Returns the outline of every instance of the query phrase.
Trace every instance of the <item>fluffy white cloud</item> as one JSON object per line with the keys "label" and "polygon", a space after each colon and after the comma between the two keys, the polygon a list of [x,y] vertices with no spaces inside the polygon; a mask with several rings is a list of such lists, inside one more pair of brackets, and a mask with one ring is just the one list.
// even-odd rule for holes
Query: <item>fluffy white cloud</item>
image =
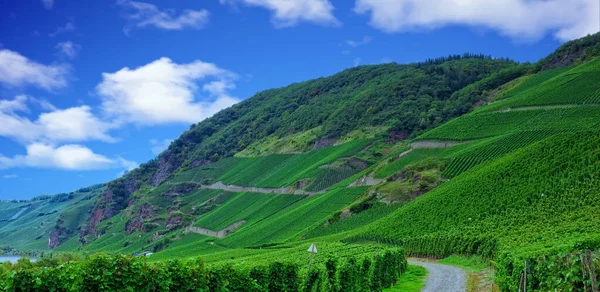
{"label": "fluffy white cloud", "polygon": [[57,27],[55,31],[49,34],[50,37],[54,37],[63,33],[75,31],[76,29],[76,27],[74,23],[72,22],[68,22],[63,26],[61,26]]}
{"label": "fluffy white cloud", "polygon": [[597,31],[598,27],[598,1],[590,0],[498,0],[494,1],[482,0],[356,0],[355,11],[360,14],[370,13],[370,24],[375,27],[388,32],[393,32],[425,28],[432,29],[449,25],[466,25],[478,28],[482,27],[496,30],[503,34],[517,39],[536,40],[551,32],[560,40],[568,40],[584,36]]}
{"label": "fluffy white cloud", "polygon": [[199,29],[205,26],[209,20],[211,14],[206,10],[188,10],[190,9],[183,10],[178,16],[173,10],[161,10],[155,5],[148,3],[125,0],[118,0],[116,3],[132,13],[125,14],[125,18],[129,20],[130,24],[124,29],[126,33],[133,27],[137,27],[141,28],[151,26],[162,29],[169,30],[180,30],[186,28],[192,28]]}
{"label": "fluffy white cloud", "polygon": [[167,139],[161,140],[154,139],[150,140],[150,142],[151,146],[152,144],[151,150],[153,154],[157,155],[161,153],[168,148],[170,144],[173,140],[171,139]]}
{"label": "fluffy white cloud", "polygon": [[54,0],[41,0],[41,1],[45,8],[49,10],[50,8],[51,10],[54,4]]}
{"label": "fluffy white cloud", "polygon": [[323,25],[340,25],[340,23],[333,14],[334,6],[327,0],[220,0],[221,4],[234,4],[240,2],[250,6],[262,7],[273,11],[272,23],[277,27],[288,27],[295,26],[298,22],[303,21],[311,22]]}
{"label": "fluffy white cloud", "polygon": [[5,49],[0,50],[0,84],[18,87],[26,85],[32,85],[49,90],[60,88],[67,86],[67,77],[70,71],[68,66],[60,64],[56,65],[44,65],[28,59],[16,52]]}
{"label": "fluffy white cloud", "polygon": [[125,160],[121,158],[115,159],[111,159],[95,153],[87,147],[75,144],[65,145],[58,147],[49,144],[39,143],[33,143],[26,147],[27,155],[17,155],[11,158],[0,155],[0,168],[30,167],[63,169],[68,170],[86,170],[116,168],[128,168],[134,165],[138,165],[133,162]]}
{"label": "fluffy white cloud", "polygon": [[[11,138],[24,143],[30,143],[34,141],[60,142],[69,141],[101,140],[110,143],[115,140],[106,133],[114,127],[113,124],[102,121],[93,115],[90,107],[86,106],[74,107],[62,110],[58,110],[46,101],[42,101],[26,96],[21,95],[12,100],[4,100],[0,101],[0,136]],[[29,112],[28,102],[37,104],[44,110],[50,110],[52,111],[40,114],[37,120],[33,121],[26,117],[19,115],[19,112]]]}
{"label": "fluffy white cloud", "polygon": [[347,45],[352,47],[356,47],[368,44],[369,43],[373,40],[372,39],[370,36],[364,36],[361,40],[357,41],[353,40],[347,40],[346,43]]}
{"label": "fluffy white cloud", "polygon": [[41,114],[38,119],[37,123],[42,127],[44,135],[47,139],[55,141],[74,141],[97,140],[108,142],[114,142],[113,138],[105,133],[115,126],[102,121],[93,115],[89,106],[80,106]]}
{"label": "fluffy white cloud", "polygon": [[67,42],[61,42],[57,44],[55,48],[56,48],[59,55],[66,58],[70,59],[74,59],[77,55],[79,51],[81,48],[81,46],[70,41],[65,41]]}
{"label": "fluffy white cloud", "polygon": [[[233,81],[236,75],[213,64],[197,61],[186,64],[177,64],[165,57],[148,64],[134,69],[126,67],[114,73],[103,73],[103,81],[97,86],[97,90],[102,99],[102,108],[105,114],[113,118],[120,124],[125,122],[149,125],[168,123],[194,123],[211,116],[215,113],[238,102],[239,100],[227,94],[227,90],[234,87]],[[208,78],[213,79],[203,86],[204,91],[209,92],[209,98],[198,99],[198,82]]]}

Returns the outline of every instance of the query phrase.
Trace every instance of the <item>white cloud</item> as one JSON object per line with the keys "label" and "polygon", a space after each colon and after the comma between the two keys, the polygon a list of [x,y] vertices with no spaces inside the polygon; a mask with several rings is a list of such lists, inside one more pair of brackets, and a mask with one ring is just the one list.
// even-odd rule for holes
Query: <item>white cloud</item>
{"label": "white cloud", "polygon": [[61,26],[57,27],[55,31],[49,34],[50,37],[54,37],[63,33],[74,31],[76,30],[76,27],[74,23],[72,22],[68,22],[63,26]]}
{"label": "white cloud", "polygon": [[67,77],[70,71],[68,66],[62,64],[54,65],[44,65],[28,59],[16,52],[5,49],[0,50],[0,84],[11,86],[20,87],[26,85],[33,85],[48,90],[60,88],[67,86]]}
{"label": "white cloud", "polygon": [[49,168],[71,170],[87,170],[117,168],[129,168],[135,163],[121,158],[111,159],[95,153],[85,146],[75,144],[65,145],[58,147],[49,144],[39,143],[34,143],[26,146],[27,155],[17,155],[11,158],[0,155],[0,169],[23,167]]}
{"label": "white cloud", "polygon": [[358,58],[358,57],[354,59],[353,62],[353,66],[356,67],[360,65],[362,60],[360,59],[362,58]]}
{"label": "white cloud", "polygon": [[161,140],[154,139],[150,140],[150,142],[151,146],[152,144],[151,150],[153,154],[157,155],[161,153],[168,148],[170,144],[173,140],[171,139],[167,139]]}
{"label": "white cloud", "polygon": [[18,177],[18,175],[12,174],[8,175],[4,175],[3,178],[6,179],[14,179]]}
{"label": "white cloud", "polygon": [[336,26],[341,24],[333,14],[334,6],[327,0],[220,0],[221,4],[234,4],[240,2],[244,3],[245,5],[261,7],[273,11],[272,23],[277,27],[289,27],[297,25],[301,21],[311,22],[323,25],[334,25]]}
{"label": "white cloud", "polygon": [[25,112],[29,111],[27,104],[28,96],[24,95],[17,95],[14,100],[0,100],[0,113],[10,113],[19,112],[17,111]]}
{"label": "white cloud", "polygon": [[357,41],[353,40],[348,40],[347,39],[346,44],[352,47],[356,47],[368,44],[369,43],[373,40],[372,39],[370,36],[364,36],[361,40]]}
{"label": "white cloud", "polygon": [[45,8],[49,10],[52,9],[52,8],[54,4],[54,0],[41,0],[41,1]]}
{"label": "white cloud", "polygon": [[[148,125],[171,123],[195,123],[211,116],[215,113],[240,101],[229,95],[226,90],[234,87],[233,81],[236,75],[213,64],[200,61],[196,61],[186,64],[177,64],[165,57],[148,64],[134,69],[126,67],[114,73],[103,73],[103,81],[97,86],[97,90],[102,99],[102,108],[105,114],[121,123],[127,122]],[[214,79],[202,87],[210,94],[208,98],[198,99],[198,82],[206,78]]]}
{"label": "white cloud", "polygon": [[61,42],[57,44],[55,48],[56,48],[59,55],[66,58],[71,59],[75,59],[78,53],[81,48],[81,46],[70,41],[65,41],[67,42]]}
{"label": "white cloud", "polygon": [[130,24],[124,28],[125,33],[131,30],[132,27],[137,27],[142,28],[150,26],[167,30],[180,30],[186,28],[192,28],[199,29],[204,27],[208,22],[211,14],[206,10],[190,10],[188,9],[184,10],[178,15],[172,10],[161,10],[155,5],[148,3],[125,0],[118,0],[117,4],[132,12],[125,15],[125,18],[129,20]]}
{"label": "white cloud", "polygon": [[370,24],[375,27],[387,32],[394,32],[421,29],[433,29],[449,25],[465,25],[480,28],[487,28],[497,30],[502,34],[517,39],[536,40],[548,33],[554,33],[555,37],[563,41],[581,37],[597,31],[598,27],[598,1],[590,0],[498,0],[494,1],[482,0],[356,0],[355,11],[360,14],[370,14]]}
{"label": "white cloud", "polygon": [[[111,137],[106,133],[114,127],[113,124],[102,121],[93,115],[89,106],[72,107],[67,109],[61,110],[57,109],[52,105],[46,101],[36,99],[21,95],[12,100],[4,100],[0,101],[0,136],[11,138],[23,143],[29,143],[36,141],[56,142],[73,141],[98,140],[112,143],[115,139]],[[50,112],[45,112],[40,114],[37,120],[33,121],[26,117],[18,114],[18,112],[30,112],[28,103],[38,104],[44,110],[50,110]]]}
{"label": "white cloud", "polygon": [[63,110],[58,110],[48,113],[44,113],[39,116],[37,123],[42,127],[44,135],[47,139],[54,141],[74,141],[97,140],[108,142],[114,142],[113,138],[105,133],[115,126],[100,120],[93,115],[90,106],[85,106],[73,107]]}

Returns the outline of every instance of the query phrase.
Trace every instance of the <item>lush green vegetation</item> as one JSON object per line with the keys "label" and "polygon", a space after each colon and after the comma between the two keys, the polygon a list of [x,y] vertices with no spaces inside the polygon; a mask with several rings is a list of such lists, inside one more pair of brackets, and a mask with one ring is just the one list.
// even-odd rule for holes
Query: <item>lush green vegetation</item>
{"label": "lush green vegetation", "polygon": [[428,273],[426,269],[422,267],[413,265],[408,265],[407,271],[399,277],[397,283],[392,288],[388,288],[383,290],[385,292],[395,292],[393,291],[402,292],[419,292],[425,287],[427,275]]}
{"label": "lush green vegetation", "polygon": [[[485,257],[504,258],[503,253],[511,253],[511,260],[498,260],[497,264],[511,271],[518,255],[540,255],[549,250],[569,250],[576,246],[595,247],[599,241],[594,230],[599,223],[597,214],[600,190],[596,182],[600,164],[598,144],[600,133],[596,132],[561,133],[516,152],[482,165],[457,177],[384,218],[366,227],[359,238],[389,241],[404,245],[409,254],[443,257],[454,253],[479,254]],[[499,279],[504,289],[514,288],[514,278]]]}
{"label": "lush green vegetation", "polygon": [[172,182],[181,182],[192,181],[205,184],[209,184],[219,181],[229,185],[249,186],[271,188],[283,187],[293,185],[299,181],[304,180],[312,183],[308,189],[319,192],[359,171],[354,168],[334,165],[330,167],[328,165],[339,159],[353,156],[365,148],[372,141],[369,139],[353,141],[339,145],[324,148],[295,155],[274,154],[265,156],[228,158],[215,163],[185,171],[173,178]]}
{"label": "lush green vegetation", "polygon": [[[597,183],[600,170],[599,129],[600,67],[598,35],[567,43],[556,53],[536,64],[521,64],[478,56],[451,57],[408,65],[391,64],[353,68],[333,76],[265,91],[192,127],[156,159],[104,186],[26,201],[0,203],[0,238],[9,238],[2,251],[47,249],[48,238],[56,250],[124,254],[142,251],[156,251],[148,263],[123,256],[97,258],[64,264],[61,268],[36,266],[17,268],[3,265],[1,285],[24,285],[35,290],[66,283],[62,290],[96,288],[85,285],[129,286],[141,289],[177,289],[176,285],[206,285],[214,291],[227,284],[230,289],[282,290],[285,285],[312,291],[332,289],[340,291],[375,290],[389,286],[395,277],[385,276],[387,285],[374,278],[382,266],[374,256],[390,245],[402,246],[408,255],[445,258],[444,262],[479,269],[484,261],[494,262],[501,290],[518,290],[522,271],[527,273],[529,290],[583,290],[593,285],[593,267],[598,267],[597,253],[586,250],[599,250],[600,188]],[[189,225],[217,231],[242,220],[244,224],[224,238],[209,237],[185,231]],[[416,289],[422,284],[422,271],[414,270],[400,278],[399,289]],[[307,237],[320,246],[311,272],[298,268],[307,264]],[[285,188],[318,192],[313,195],[276,195],[270,188]],[[227,185],[247,186],[235,192],[202,188],[219,181]],[[418,149],[422,145],[445,146],[431,141],[462,142],[447,148]],[[188,258],[201,255],[204,263],[167,261],[173,258]],[[107,275],[97,274],[98,269],[123,273],[112,283]],[[146,281],[148,272],[156,270],[158,277]],[[188,279],[200,279],[192,283],[176,278],[183,275]],[[281,259],[289,260],[286,264],[273,263]],[[128,274],[117,267],[128,266]],[[88,282],[90,274],[99,278]]]}
{"label": "lush green vegetation", "polygon": [[480,257],[476,255],[468,256],[456,255],[452,255],[438,261],[436,263],[451,265],[463,268],[463,269],[474,272],[481,272],[488,269],[491,269],[491,265],[485,260]]}
{"label": "lush green vegetation", "polygon": [[343,189],[332,191],[322,195],[313,196],[299,202],[285,209],[270,217],[269,220],[265,220],[252,225],[244,225],[239,230],[228,237],[222,240],[222,243],[233,246],[248,246],[281,242],[292,240],[298,240],[310,230],[324,223],[329,216],[336,211],[340,211],[365,193],[367,189],[366,187],[357,187],[355,188]]}
{"label": "lush green vegetation", "polygon": [[302,196],[292,195],[277,195],[250,193],[239,193],[233,198],[229,200],[224,204],[213,211],[201,216],[195,221],[194,225],[216,231],[220,230],[234,223],[246,220],[246,224],[251,224],[266,218],[283,209],[293,204],[302,198]]}
{"label": "lush green vegetation", "polygon": [[6,264],[0,267],[0,287],[4,291],[99,291],[103,290],[120,291],[286,291],[378,291],[393,286],[397,278],[405,272],[407,264],[400,249],[389,249],[375,254],[366,255],[359,258],[351,257],[346,259],[335,257],[328,259],[325,264],[316,264],[309,270],[300,269],[298,263],[272,261],[267,265],[255,265],[251,267],[224,265],[207,266],[200,260],[179,261],[173,260],[149,264],[144,259],[130,256],[120,256],[110,257],[103,255],[96,255],[85,261],[75,261],[64,263],[59,266],[57,261],[46,261],[42,264],[33,264],[23,261],[14,267]]}

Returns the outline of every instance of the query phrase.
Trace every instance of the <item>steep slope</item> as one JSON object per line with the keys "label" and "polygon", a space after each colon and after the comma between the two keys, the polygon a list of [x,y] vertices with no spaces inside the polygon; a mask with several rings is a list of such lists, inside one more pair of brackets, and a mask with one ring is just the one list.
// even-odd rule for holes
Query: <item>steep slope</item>
{"label": "steep slope", "polygon": [[[322,78],[262,92],[249,99],[219,113],[213,117],[193,126],[156,159],[144,164],[121,179],[108,183],[106,192],[95,205],[92,215],[82,229],[81,238],[85,243],[98,236],[98,223],[111,218],[129,206],[136,204],[133,194],[145,185],[156,187],[180,170],[209,164],[231,156],[251,145],[266,139],[278,139],[294,134],[312,130],[311,139],[291,150],[302,151],[333,145],[341,138],[341,142],[354,140],[353,135],[365,127],[375,127],[391,139],[404,139],[444,122],[471,109],[476,100],[460,100],[453,93],[465,86],[500,70],[515,67],[515,62],[468,55],[439,59],[417,64],[403,65],[391,64],[359,67],[347,70],[328,78]],[[354,173],[356,168],[350,160],[346,167],[336,167],[332,176],[342,177]],[[325,163],[318,163],[312,167],[302,170],[313,173],[316,178],[318,171],[327,176]],[[302,177],[298,177],[299,181],[280,181],[264,185],[296,184],[303,185]],[[321,185],[327,187],[327,183]]]}

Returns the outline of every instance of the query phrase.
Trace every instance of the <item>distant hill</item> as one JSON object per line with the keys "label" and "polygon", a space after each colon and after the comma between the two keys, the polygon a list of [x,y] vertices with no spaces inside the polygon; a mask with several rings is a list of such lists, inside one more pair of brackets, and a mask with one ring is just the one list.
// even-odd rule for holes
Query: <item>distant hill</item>
{"label": "distant hill", "polygon": [[[330,244],[372,242],[401,245],[413,255],[441,257],[456,253],[475,254],[496,261],[499,284],[506,290],[514,290],[524,258],[535,264],[541,256],[562,254],[585,248],[600,249],[597,233],[600,193],[597,182],[600,117],[600,35],[595,35],[567,43],[537,64],[523,64],[476,55],[454,56],[408,65],[388,64],[356,67],[331,76],[264,91],[193,126],[156,158],[123,177],[101,186],[27,202],[0,202],[0,238],[9,238],[0,244],[22,250],[132,252],[152,249],[156,260],[202,254],[209,263],[269,258],[270,253],[283,252],[307,240]],[[540,278],[533,285],[546,283]]]}

